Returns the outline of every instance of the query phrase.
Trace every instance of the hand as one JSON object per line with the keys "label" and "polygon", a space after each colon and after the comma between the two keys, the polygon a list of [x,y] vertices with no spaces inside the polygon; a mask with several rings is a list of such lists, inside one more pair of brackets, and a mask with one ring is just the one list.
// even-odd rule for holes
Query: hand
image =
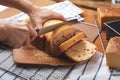
{"label": "hand", "polygon": [[47,21],[47,20],[54,19],[60,19],[64,21],[66,21],[66,19],[61,15],[57,13],[45,8],[35,7],[31,12],[27,13],[30,17],[31,21],[32,23],[33,21],[33,25],[38,27],[42,28],[43,23]]}
{"label": "hand", "polygon": [[27,24],[23,23],[21,23],[15,22],[17,23],[13,22],[15,23],[11,22],[4,22],[0,23],[0,33],[2,33],[0,36],[0,42],[2,42],[2,43],[7,45],[11,47],[12,48],[18,48],[24,45],[26,45],[30,44],[30,42],[34,40],[37,36],[37,34],[35,30],[31,27],[30,28]]}

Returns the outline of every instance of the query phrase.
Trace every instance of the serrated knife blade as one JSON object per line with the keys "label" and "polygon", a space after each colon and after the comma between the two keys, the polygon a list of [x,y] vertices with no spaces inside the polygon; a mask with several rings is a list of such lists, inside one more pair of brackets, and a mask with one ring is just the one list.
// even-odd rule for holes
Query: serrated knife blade
{"label": "serrated knife blade", "polygon": [[42,28],[36,27],[35,28],[35,29],[39,36],[40,35],[41,35],[54,30],[65,24],[67,22],[62,22],[60,23],[59,23],[47,26]]}

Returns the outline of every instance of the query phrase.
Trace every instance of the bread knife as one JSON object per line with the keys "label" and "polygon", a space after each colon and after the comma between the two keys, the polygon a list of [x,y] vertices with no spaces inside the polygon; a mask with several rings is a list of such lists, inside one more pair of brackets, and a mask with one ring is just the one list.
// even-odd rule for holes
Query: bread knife
{"label": "bread knife", "polygon": [[35,27],[35,29],[39,36],[40,35],[41,35],[54,30],[65,24],[67,22],[60,22],[62,23],[58,23],[44,27],[43,28]]}

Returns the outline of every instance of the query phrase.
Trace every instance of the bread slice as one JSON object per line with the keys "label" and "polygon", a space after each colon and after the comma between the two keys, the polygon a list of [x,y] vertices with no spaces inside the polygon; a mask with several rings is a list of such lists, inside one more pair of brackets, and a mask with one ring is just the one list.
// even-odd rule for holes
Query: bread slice
{"label": "bread slice", "polygon": [[104,24],[102,23],[109,21],[120,19],[120,8],[118,7],[104,6],[105,7],[101,7],[97,8],[98,18],[99,26],[102,26],[100,27],[104,28]]}
{"label": "bread slice", "polygon": [[116,36],[116,37],[111,38],[108,43],[106,50],[106,62],[107,66],[112,67],[110,68],[115,68],[120,70],[120,36]]}
{"label": "bread slice", "polygon": [[61,44],[60,44],[59,48],[61,52],[61,53],[65,51],[73,45],[79,41],[85,38],[86,37],[84,33],[82,32],[77,33],[75,36],[74,36]]}
{"label": "bread slice", "polygon": [[79,41],[79,42],[75,44],[64,52],[66,56],[70,58],[72,60],[76,62],[80,62],[85,61],[87,60],[95,54],[96,50],[96,46],[92,43],[91,43],[88,41]]}

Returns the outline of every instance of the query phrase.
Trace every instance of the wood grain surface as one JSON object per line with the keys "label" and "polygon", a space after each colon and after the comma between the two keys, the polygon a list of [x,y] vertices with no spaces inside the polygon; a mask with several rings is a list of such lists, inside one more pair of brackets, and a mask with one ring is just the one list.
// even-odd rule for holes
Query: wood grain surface
{"label": "wood grain surface", "polygon": [[98,7],[105,6],[112,6],[112,5],[111,1],[106,0],[108,1],[104,0],[71,0],[73,3],[80,7],[89,8],[87,9],[97,10]]}
{"label": "wood grain surface", "polygon": [[[81,7],[80,8],[85,11],[82,13],[82,15],[85,19],[85,22],[89,23],[94,24],[94,20],[93,16],[98,14],[97,13],[95,10],[93,10],[89,9]],[[8,9],[2,12],[0,12],[0,18],[7,18],[12,16],[16,14],[22,12],[20,11],[12,8],[8,8]],[[29,0],[34,4],[40,6],[44,6],[52,4],[56,3],[54,2],[56,1],[43,0],[45,1],[41,0]],[[94,43],[95,43],[98,48],[98,51],[103,52],[103,50],[101,44],[99,36],[95,41]],[[105,33],[104,31],[101,32],[102,38],[102,39],[105,45],[107,45],[107,43]]]}

